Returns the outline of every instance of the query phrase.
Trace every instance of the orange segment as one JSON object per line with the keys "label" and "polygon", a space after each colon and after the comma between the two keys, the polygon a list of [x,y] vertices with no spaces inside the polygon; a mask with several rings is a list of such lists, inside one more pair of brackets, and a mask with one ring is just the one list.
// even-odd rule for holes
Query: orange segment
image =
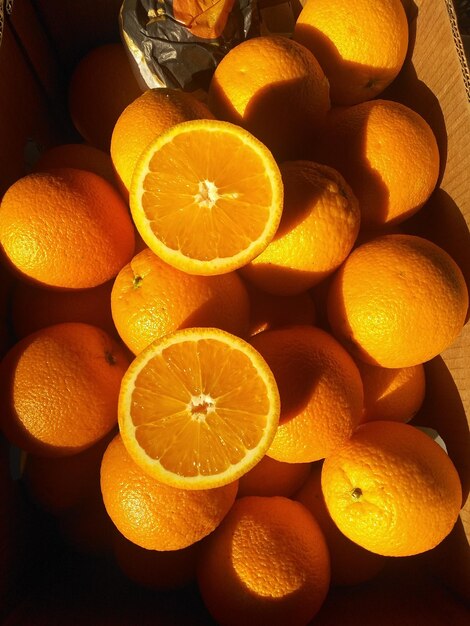
{"label": "orange segment", "polygon": [[137,163],[131,184],[130,204],[133,217],[140,234],[150,249],[171,265],[189,273],[208,275],[224,273],[241,267],[260,253],[272,239],[278,227],[282,211],[283,199],[282,181],[278,166],[268,149],[248,132],[235,125],[215,120],[194,120],[177,124],[159,136],[145,151]]}
{"label": "orange segment", "polygon": [[125,446],[136,463],[149,474],[162,482],[176,487],[192,489],[205,489],[233,482],[257,463],[269,448],[278,424],[280,406],[278,390],[271,370],[258,352],[242,339],[216,328],[188,328],[168,335],[152,343],[136,357],[123,378],[119,404],[119,426]]}

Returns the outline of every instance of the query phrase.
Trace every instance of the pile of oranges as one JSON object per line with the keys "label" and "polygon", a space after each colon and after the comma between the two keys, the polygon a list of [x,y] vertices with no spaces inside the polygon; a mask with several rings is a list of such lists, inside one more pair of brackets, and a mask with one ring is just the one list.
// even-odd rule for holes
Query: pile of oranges
{"label": "pile of oranges", "polygon": [[407,557],[432,550],[453,530],[463,504],[462,482],[449,456],[432,438],[409,423],[422,407],[426,389],[424,365],[452,344],[465,326],[469,292],[461,269],[446,251],[428,239],[405,232],[407,219],[425,207],[437,184],[441,167],[438,143],[430,126],[416,111],[382,95],[401,70],[409,45],[408,22],[401,0],[308,0],[298,17],[292,38],[274,34],[250,38],[229,51],[219,64],[204,97],[168,88],[139,90],[120,43],[91,50],[74,71],[69,91],[70,115],[85,143],[52,147],[39,158],[34,170],[7,189],[0,206],[0,242],[7,271],[15,277],[10,310],[14,339],[0,365],[1,429],[11,444],[24,452],[23,479],[32,498],[59,520],[62,531],[86,548],[110,550],[122,571],[139,584],[159,589],[178,588],[195,580],[208,613],[221,625],[311,623],[334,588],[373,580],[392,557]]}

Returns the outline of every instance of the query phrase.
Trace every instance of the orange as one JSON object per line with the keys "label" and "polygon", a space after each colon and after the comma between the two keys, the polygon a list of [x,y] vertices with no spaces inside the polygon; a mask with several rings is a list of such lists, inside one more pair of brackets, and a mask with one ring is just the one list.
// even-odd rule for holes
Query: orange
{"label": "orange", "polygon": [[361,418],[363,405],[363,391],[359,371],[347,352],[334,338],[324,331],[310,326],[292,326],[257,334],[250,339],[251,344],[260,352],[272,370],[278,385],[281,401],[281,412],[279,425],[267,455],[277,460],[292,463],[304,463],[321,459],[330,454],[348,439]]}
{"label": "orange", "polygon": [[282,213],[283,191],[281,176],[277,165],[268,149],[252,135],[236,125],[216,120],[194,120],[174,125],[148,146],[140,158],[134,171],[130,194],[130,206],[137,229],[148,247],[169,264],[189,273],[209,275],[223,273],[236,269],[250,261],[265,248],[276,232]]}
{"label": "orange", "polygon": [[272,497],[268,498],[249,496],[237,500],[223,522],[208,540],[201,557],[198,573],[198,581],[203,600],[216,622],[222,626],[238,626],[242,624],[268,624],[272,626],[305,625],[313,618],[325,600],[330,583],[330,567],[328,551],[320,527],[307,509],[299,503],[283,497]]}
{"label": "orange", "polygon": [[226,25],[234,4],[234,0],[192,0],[174,0],[173,5],[173,15],[176,21],[185,25],[193,36],[205,39],[216,39],[222,35]]}
{"label": "orange", "polygon": [[111,306],[114,320],[119,334],[128,347],[137,354],[154,340],[176,330],[192,326],[214,326],[240,336],[246,335],[248,329],[249,311],[249,302],[245,287],[238,275],[234,272],[216,276],[206,276],[190,275],[167,264],[147,248],[134,257],[120,272],[115,280],[111,296]]}
{"label": "orange", "polygon": [[330,514],[340,530],[350,539],[366,549],[387,556],[409,556],[427,551],[435,547],[449,534],[457,520],[462,503],[462,490],[458,474],[451,460],[437,443],[421,431],[407,424],[387,421],[374,421],[359,426],[349,441],[324,461],[321,482],[326,504]]}
{"label": "orange", "polygon": [[317,463],[312,465],[311,473],[294,497],[298,501],[307,507],[317,521],[325,537],[330,555],[331,569],[331,584],[335,586],[340,585],[356,585],[371,580],[382,570],[386,563],[386,558],[380,555],[366,550],[343,535],[331,518],[325,503],[321,487],[321,475],[322,463]]}
{"label": "orange", "polygon": [[310,463],[288,463],[275,460],[265,455],[256,465],[239,479],[239,487],[237,497],[252,496],[279,496],[290,497],[299,489],[307,478],[310,472]]}
{"label": "orange", "polygon": [[277,296],[260,290],[248,281],[246,281],[250,307],[250,317],[248,334],[251,336],[263,331],[294,324],[314,324],[316,317],[315,303],[310,294],[306,292],[290,296]]}
{"label": "orange", "polygon": [[468,292],[462,272],[447,252],[432,242],[421,237],[410,235],[384,235],[360,246],[353,251],[337,273],[330,287],[328,298],[328,316],[333,332],[355,356],[372,364],[390,368],[408,367],[430,360],[451,345],[461,331],[465,321],[468,305]]}
{"label": "orange", "polygon": [[347,2],[340,0],[316,0],[305,4],[297,19],[294,31],[294,39],[308,48],[316,56],[330,83],[331,99],[335,104],[350,105],[372,99],[381,93],[397,76],[404,62],[408,46],[408,22],[401,0],[378,0],[372,4],[367,0],[354,0]]}
{"label": "orange", "polygon": [[61,288],[90,288],[110,280],[133,255],[134,247],[134,229],[126,206],[116,190],[106,181],[94,173],[71,168],[55,169],[50,173],[33,173],[18,180],[7,190],[0,205],[0,244],[10,264],[20,275],[34,283]]}
{"label": "orange", "polygon": [[61,291],[34,285],[18,280],[14,288],[12,296],[12,321],[15,334],[17,338],[22,338],[31,333],[44,327],[63,322],[84,322],[101,328],[112,335],[116,334],[111,311],[111,292],[114,281],[108,281],[98,286],[87,289],[73,289]]}
{"label": "orange", "polygon": [[107,435],[85,450],[76,454],[60,457],[47,457],[27,453],[23,473],[23,480],[31,497],[45,510],[54,514],[61,514],[65,511],[81,505],[83,501],[100,495],[100,467],[103,454],[110,440],[112,435]]}
{"label": "orange", "polygon": [[278,160],[301,158],[323,122],[330,107],[328,82],[317,60],[309,50],[289,38],[278,35],[255,37],[244,41],[230,50],[219,63],[213,75],[208,91],[208,106],[217,117],[242,126],[255,135],[270,149]]}
{"label": "orange", "polygon": [[34,167],[34,171],[49,171],[53,168],[75,168],[93,172],[106,180],[111,184],[115,186],[117,182],[110,155],[108,153],[87,144],[61,144],[50,148],[44,151],[40,156]]}
{"label": "orange", "polygon": [[351,189],[342,176],[332,168],[309,161],[284,162],[280,167],[284,186],[284,207],[281,222],[275,236],[262,253],[241,269],[242,275],[261,289],[277,295],[293,295],[304,292],[320,282],[337,268],[351,251],[359,231],[360,221],[360,211],[358,203]]}
{"label": "orange", "polygon": [[339,170],[351,186],[358,200],[361,211],[361,227],[370,229],[398,224],[412,216],[426,203],[435,187],[439,176],[440,160],[439,148],[433,131],[425,119],[413,110],[398,102],[378,99],[339,109],[325,126],[322,142],[318,142],[316,158]]}
{"label": "orange", "polygon": [[128,540],[143,548],[151,550],[171,551],[186,548],[209,534],[218,526],[233,504],[238,486],[237,481],[217,488],[196,491],[180,489],[161,483],[146,473],[132,460],[123,443],[121,436],[117,435],[109,445],[103,457],[101,469],[101,486],[105,507],[110,517],[117,528]]}
{"label": "orange", "polygon": [[141,586],[153,589],[162,590],[177,589],[188,585],[196,580],[196,569],[203,542],[199,541],[181,549],[164,551],[145,549],[128,540],[120,533],[116,532],[113,536],[113,552],[117,565],[126,577]]}
{"label": "orange", "polygon": [[178,89],[164,88],[154,88],[146,91],[138,97],[125,108],[117,120],[113,130],[110,148],[113,165],[126,195],[129,191],[133,172],[140,156],[146,147],[160,134],[180,122],[203,118],[214,118],[212,114],[206,105],[191,94]]}
{"label": "orange", "polygon": [[6,355],[1,364],[1,380],[4,403],[1,419],[1,426],[11,443],[28,452],[44,456],[61,456],[77,453],[93,445],[116,425],[118,396],[122,377],[128,365],[128,359],[122,347],[104,331],[91,325],[79,323],[64,323],[41,329],[17,342]]}
{"label": "orange", "polygon": [[364,412],[362,421],[383,420],[390,420],[404,422],[410,421],[419,410],[424,400],[426,384],[424,366],[420,364],[408,367],[398,368],[385,368],[368,364],[358,359],[356,362],[362,378],[364,393]]}
{"label": "orange", "polygon": [[119,427],[125,445],[130,455],[145,472],[168,485],[189,489],[207,489],[232,482],[253,467],[266,452],[273,439],[279,418],[279,396],[274,376],[264,360],[252,346],[236,336],[216,328],[195,327],[177,331],[153,342],[135,358],[123,378],[119,402]]}
{"label": "orange", "polygon": [[72,73],[68,87],[68,99],[69,113],[76,128],[85,141],[102,150],[109,152],[111,137],[114,126],[119,116],[126,107],[139,96],[142,92],[134,75],[124,46],[120,43],[110,43],[93,48],[84,57],[79,60]]}

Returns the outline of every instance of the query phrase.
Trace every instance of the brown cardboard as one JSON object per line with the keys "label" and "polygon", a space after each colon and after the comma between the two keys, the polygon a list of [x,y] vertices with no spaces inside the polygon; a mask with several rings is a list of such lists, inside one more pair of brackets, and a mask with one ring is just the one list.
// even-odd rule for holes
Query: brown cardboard
{"label": "brown cardboard", "polygon": [[[58,137],[57,122],[63,112],[63,96],[68,74],[77,60],[98,43],[118,40],[117,10],[120,4],[118,0],[95,1],[53,0],[16,0],[12,16],[6,16],[0,53],[0,196],[16,178],[27,172],[36,149],[54,144],[66,137],[66,130]],[[408,58],[399,77],[383,96],[403,101],[425,117],[436,133],[441,151],[442,163],[439,185],[426,207],[406,224],[406,230],[431,238],[446,249],[459,263],[470,287],[470,135],[469,72],[451,0],[403,0],[410,19],[411,42]],[[469,549],[470,525],[470,504],[467,496],[470,490],[470,325],[468,322],[460,336],[446,352],[426,365],[428,392],[425,404],[415,422],[436,428],[443,438],[460,474],[467,501],[455,530],[439,548],[425,557],[427,563],[457,592],[470,597]],[[274,23],[285,10],[284,5],[275,15]]]}

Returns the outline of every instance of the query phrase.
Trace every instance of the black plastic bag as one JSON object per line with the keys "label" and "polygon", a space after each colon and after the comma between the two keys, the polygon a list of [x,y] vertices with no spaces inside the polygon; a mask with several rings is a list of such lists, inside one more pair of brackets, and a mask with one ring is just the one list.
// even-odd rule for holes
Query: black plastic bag
{"label": "black plastic bag", "polygon": [[[216,66],[229,50],[246,39],[259,33],[259,25],[256,0],[124,0],[120,13],[120,24],[122,38],[138,70],[140,77],[147,87],[159,87],[180,88],[186,91],[194,91],[207,88]],[[189,15],[187,6],[195,7],[190,10],[198,15]]]}

